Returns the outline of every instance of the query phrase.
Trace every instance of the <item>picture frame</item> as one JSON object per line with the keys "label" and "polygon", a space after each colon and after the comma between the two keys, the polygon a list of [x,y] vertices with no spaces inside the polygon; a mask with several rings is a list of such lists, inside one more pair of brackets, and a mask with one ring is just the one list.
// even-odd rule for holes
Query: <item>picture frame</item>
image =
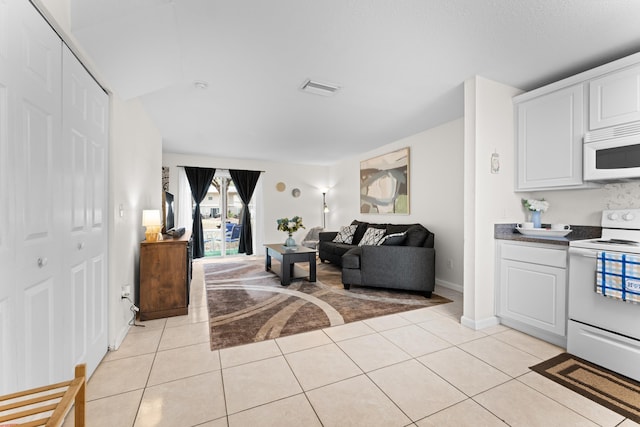
{"label": "picture frame", "polygon": [[360,212],[364,214],[393,214],[408,215],[410,211],[410,151],[409,146],[401,149],[365,160],[360,162]]}

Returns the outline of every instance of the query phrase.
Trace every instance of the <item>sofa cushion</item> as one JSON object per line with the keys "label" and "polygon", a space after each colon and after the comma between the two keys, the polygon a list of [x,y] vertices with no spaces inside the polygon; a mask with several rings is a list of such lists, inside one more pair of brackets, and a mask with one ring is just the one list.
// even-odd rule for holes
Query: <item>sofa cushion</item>
{"label": "sofa cushion", "polygon": [[328,253],[338,255],[336,256],[341,256],[351,249],[353,249],[355,245],[350,245],[342,243],[332,243],[329,245],[325,245],[326,252]]}
{"label": "sofa cushion", "polygon": [[409,228],[418,224],[388,224],[386,228],[386,231],[387,235],[395,234],[400,233],[406,232]]}
{"label": "sofa cushion", "polygon": [[369,223],[365,222],[361,222],[357,220],[353,220],[355,221],[352,221],[351,225],[355,225],[357,226],[352,243],[356,245],[358,244],[364,235],[364,234],[369,226]]}
{"label": "sofa cushion", "polygon": [[400,233],[386,234],[379,242],[378,245],[393,246],[398,246],[403,245],[406,239],[406,232]]}
{"label": "sofa cushion", "polygon": [[357,225],[350,225],[341,227],[339,232],[333,240],[333,242],[338,243],[352,244],[355,230],[356,231]]}
{"label": "sofa cushion", "polygon": [[358,246],[373,245],[378,245],[379,241],[382,239],[385,234],[386,230],[381,228],[369,227],[366,231],[364,235],[358,244]]}
{"label": "sofa cushion", "polygon": [[424,245],[429,235],[429,231],[420,225],[413,225],[407,229],[406,236],[407,236],[404,244],[407,246],[420,247]]}
{"label": "sofa cushion", "polygon": [[361,247],[356,247],[358,248],[353,248],[346,252],[342,257],[342,268],[359,269],[360,267],[360,263]]}

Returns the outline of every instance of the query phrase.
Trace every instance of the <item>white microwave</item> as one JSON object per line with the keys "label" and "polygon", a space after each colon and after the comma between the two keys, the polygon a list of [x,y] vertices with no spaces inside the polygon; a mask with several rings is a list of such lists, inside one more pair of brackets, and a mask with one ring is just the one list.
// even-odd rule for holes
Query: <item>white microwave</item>
{"label": "white microwave", "polygon": [[640,179],[640,134],[634,134],[603,139],[597,139],[597,135],[587,134],[584,139],[583,154],[583,179],[586,181],[623,181],[633,179]]}

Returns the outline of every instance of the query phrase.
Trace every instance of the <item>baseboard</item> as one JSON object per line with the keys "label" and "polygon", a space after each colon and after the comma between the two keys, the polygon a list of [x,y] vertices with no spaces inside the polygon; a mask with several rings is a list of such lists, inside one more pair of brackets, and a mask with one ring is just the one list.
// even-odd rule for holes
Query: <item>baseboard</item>
{"label": "baseboard", "polygon": [[463,286],[455,283],[436,278],[435,280],[435,284],[439,286],[457,291],[463,293]]}
{"label": "baseboard", "polygon": [[500,324],[500,320],[497,316],[492,316],[487,318],[478,320],[474,320],[466,316],[462,316],[460,320],[462,325],[470,328],[475,330],[479,330]]}
{"label": "baseboard", "polygon": [[117,336],[113,345],[110,345],[109,348],[110,351],[114,351],[118,349],[126,337],[131,327],[128,323],[127,325],[126,325],[122,328]]}

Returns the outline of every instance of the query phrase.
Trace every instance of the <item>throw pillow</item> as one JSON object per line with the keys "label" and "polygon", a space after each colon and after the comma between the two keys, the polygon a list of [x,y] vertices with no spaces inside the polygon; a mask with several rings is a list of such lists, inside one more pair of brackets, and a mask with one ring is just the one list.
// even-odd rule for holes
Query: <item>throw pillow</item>
{"label": "throw pillow", "polygon": [[420,247],[424,246],[425,243],[429,235],[429,231],[423,227],[419,225],[414,225],[407,230],[407,237],[405,243],[406,246]]}
{"label": "throw pillow", "polygon": [[378,244],[380,245],[397,246],[402,245],[404,242],[406,238],[406,232],[401,232],[403,233],[398,233],[388,234],[382,238]]}
{"label": "throw pillow", "polygon": [[387,235],[406,232],[410,227],[414,225],[415,224],[390,224],[386,226]]}
{"label": "throw pillow", "polygon": [[369,227],[366,231],[364,235],[358,244],[358,246],[373,245],[377,245],[384,235],[386,231],[385,229],[381,229]]}
{"label": "throw pillow", "polygon": [[356,225],[345,226],[341,227],[339,232],[333,240],[333,242],[338,243],[352,244],[354,234],[357,227]]}
{"label": "throw pillow", "polygon": [[362,222],[357,220],[353,220],[351,224],[357,226],[353,239],[352,244],[358,244],[369,226],[370,225],[366,222]]}

